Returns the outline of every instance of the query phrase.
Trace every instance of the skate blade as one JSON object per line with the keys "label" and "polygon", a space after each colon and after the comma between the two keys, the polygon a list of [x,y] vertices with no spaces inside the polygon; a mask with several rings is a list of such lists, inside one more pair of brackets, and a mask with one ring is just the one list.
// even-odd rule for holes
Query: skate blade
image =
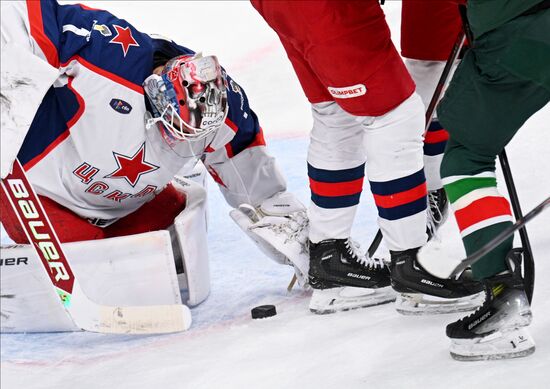
{"label": "skate blade", "polygon": [[520,328],[504,332],[496,332],[485,337],[470,339],[452,339],[450,353],[453,359],[461,361],[472,361],[495,360],[525,357],[535,352],[535,345],[534,341],[526,328]]}
{"label": "skate blade", "polygon": [[417,293],[398,293],[396,300],[395,307],[398,312],[404,315],[426,315],[445,314],[470,311],[474,310],[484,302],[484,291],[480,293],[473,295],[455,299],[449,299]]}
{"label": "skate blade", "polygon": [[342,287],[326,289],[314,289],[309,306],[310,311],[316,314],[327,314],[379,305],[395,301],[396,295],[392,288],[390,286],[376,289],[352,287]]}

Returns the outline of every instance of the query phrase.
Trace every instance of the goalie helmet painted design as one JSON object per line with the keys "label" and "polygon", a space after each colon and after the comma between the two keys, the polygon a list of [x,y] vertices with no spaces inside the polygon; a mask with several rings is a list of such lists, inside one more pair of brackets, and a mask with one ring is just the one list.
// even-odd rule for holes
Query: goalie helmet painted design
{"label": "goalie helmet painted design", "polygon": [[221,68],[215,55],[203,57],[199,54],[194,55],[184,55],[176,57],[167,62],[160,75],[154,74],[148,77],[143,84],[144,89],[152,107],[152,117],[147,120],[147,128],[157,123],[167,140],[198,140],[204,138],[221,127],[228,113],[227,92],[226,81],[222,74]]}

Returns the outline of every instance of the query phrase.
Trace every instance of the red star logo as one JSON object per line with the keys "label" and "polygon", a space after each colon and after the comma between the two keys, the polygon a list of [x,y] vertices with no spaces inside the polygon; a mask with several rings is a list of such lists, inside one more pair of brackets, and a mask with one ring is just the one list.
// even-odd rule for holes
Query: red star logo
{"label": "red star logo", "polygon": [[133,37],[131,32],[130,27],[122,27],[118,25],[113,25],[117,33],[115,37],[111,39],[109,43],[114,43],[119,44],[123,47],[124,58],[127,54],[130,46],[134,46],[139,47],[139,45]]}
{"label": "red star logo", "polygon": [[116,170],[105,177],[106,178],[123,178],[134,188],[142,175],[157,170],[159,167],[145,161],[145,143],[143,143],[139,150],[131,157],[130,157],[114,152],[113,153],[118,166]]}

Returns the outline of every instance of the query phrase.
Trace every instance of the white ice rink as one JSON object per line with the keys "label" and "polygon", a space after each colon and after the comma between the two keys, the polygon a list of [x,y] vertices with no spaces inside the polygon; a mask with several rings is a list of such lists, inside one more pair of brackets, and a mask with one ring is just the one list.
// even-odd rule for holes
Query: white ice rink
{"label": "white ice rink", "polygon": [[[550,211],[528,225],[537,268],[533,310],[534,320],[530,328],[537,345],[536,353],[524,359],[487,362],[456,362],[449,357],[445,326],[459,316],[404,317],[396,313],[391,304],[333,315],[317,316],[308,311],[308,294],[297,290],[285,292],[293,271],[265,258],[228,218],[229,209],[212,181],[209,186],[212,291],[208,301],[193,309],[194,323],[190,331],[175,335],[137,337],[79,333],[1,335],[1,389],[207,389],[258,389],[455,388],[550,388]],[[245,89],[266,133],[272,154],[276,156],[289,181],[289,188],[306,204],[309,196],[305,163],[308,132],[311,126],[309,107],[279,41],[248,2],[180,2],[174,1],[90,2],[86,5],[107,9],[144,31],[159,33],[195,50],[217,55],[225,68]],[[507,149],[524,212],[531,209],[550,194],[550,106],[546,106],[526,124]],[[376,231],[375,211],[369,192],[365,191],[352,235],[366,246]],[[449,220],[443,230],[439,257],[430,261],[463,257],[463,251],[454,220]],[[384,7],[398,45],[400,1],[387,1]],[[267,303],[277,305],[278,316],[263,320],[251,320],[250,308]]]}

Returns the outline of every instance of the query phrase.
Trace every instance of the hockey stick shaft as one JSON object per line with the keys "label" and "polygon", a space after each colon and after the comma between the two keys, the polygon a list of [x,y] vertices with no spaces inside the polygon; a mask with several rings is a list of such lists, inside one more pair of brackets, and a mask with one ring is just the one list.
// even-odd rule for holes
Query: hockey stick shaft
{"label": "hockey stick shaft", "polygon": [[[534,287],[534,279],[535,267],[533,254],[526,228],[525,225],[518,229],[523,249],[524,278],[525,284],[526,294],[530,303],[532,302]],[[505,180],[507,190],[509,194],[513,212],[516,220],[522,219],[523,217],[519,199],[514,182],[513,177],[505,149],[499,155],[499,159]]]}
{"label": "hockey stick shaft", "polygon": [[524,216],[521,217],[512,225],[508,227],[496,236],[475,252],[466,258],[462,260],[460,264],[449,274],[452,276],[460,274],[463,270],[470,266],[491,251],[517,231],[525,227],[526,224],[546,209],[550,207],[550,196]]}
{"label": "hockey stick shaft", "polygon": [[440,77],[425,114],[425,135],[429,128],[432,122],[436,107],[442,95],[455,62],[456,61],[465,42],[465,33],[462,29],[458,35],[451,52]]}
{"label": "hockey stick shaft", "polygon": [[1,185],[27,237],[48,275],[54,289],[59,297],[64,308],[75,324],[81,329],[94,332],[109,333],[140,334],[178,332],[188,329],[191,323],[191,315],[189,309],[182,304],[166,305],[117,307],[97,304],[89,299],[84,293],[72,270],[55,231],[52,226],[37,195],[29,182],[25,172],[19,161],[15,159],[12,173],[2,180]]}
{"label": "hockey stick shaft", "polygon": [[[465,42],[465,34],[464,30],[461,30],[458,35],[451,52],[446,62],[445,66],[439,79],[429,104],[425,114],[425,127],[424,136],[425,136],[432,122],[437,104],[441,97],[455,62],[456,61]],[[367,256],[372,257],[379,247],[383,238],[382,232],[379,228],[367,251]]]}

